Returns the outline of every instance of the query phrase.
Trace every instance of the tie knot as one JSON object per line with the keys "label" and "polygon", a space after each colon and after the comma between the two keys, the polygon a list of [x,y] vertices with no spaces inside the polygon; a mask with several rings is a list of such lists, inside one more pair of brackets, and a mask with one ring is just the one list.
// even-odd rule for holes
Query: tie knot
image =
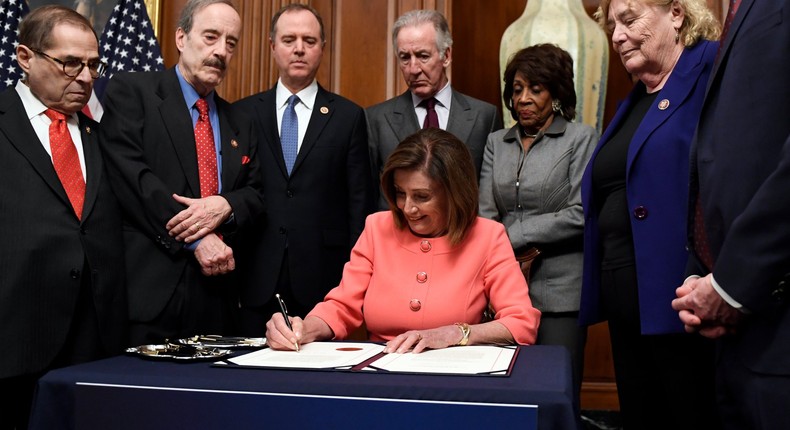
{"label": "tie knot", "polygon": [[437,102],[437,100],[433,97],[429,97],[431,98],[426,99],[419,103],[421,104],[419,105],[429,110],[434,109]]}
{"label": "tie knot", "polygon": [[288,98],[288,108],[294,108],[295,105],[300,102],[299,96],[293,95]]}
{"label": "tie knot", "polygon": [[208,115],[209,108],[206,100],[202,98],[201,98],[196,101],[195,105],[198,110],[200,115],[203,116]]}
{"label": "tie knot", "polygon": [[45,115],[50,118],[53,122],[56,121],[65,121],[66,117],[63,113],[56,111],[52,109],[48,109],[45,111]]}

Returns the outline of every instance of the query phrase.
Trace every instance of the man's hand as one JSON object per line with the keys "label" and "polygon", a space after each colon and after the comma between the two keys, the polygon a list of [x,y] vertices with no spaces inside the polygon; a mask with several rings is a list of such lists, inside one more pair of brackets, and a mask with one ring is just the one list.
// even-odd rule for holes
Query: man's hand
{"label": "man's hand", "polygon": [[197,246],[194,253],[194,256],[201,266],[201,271],[203,275],[210,276],[220,275],[228,273],[235,269],[235,260],[233,254],[233,250],[229,247],[214,233],[210,233],[205,236]]}
{"label": "man's hand", "polygon": [[679,312],[679,317],[683,323],[687,332],[698,332],[705,337],[716,338],[734,332],[735,328],[742,316],[741,312],[729,305],[714,289],[711,282],[712,274],[708,275],[702,278],[696,277],[689,277],[676,291],[677,299],[672,300],[672,308]]}
{"label": "man's hand", "polygon": [[204,237],[228,219],[232,210],[228,202],[224,197],[216,195],[198,199],[189,198],[173,194],[173,199],[187,207],[169,220],[165,227],[169,230],[169,235],[179,241],[191,243]]}

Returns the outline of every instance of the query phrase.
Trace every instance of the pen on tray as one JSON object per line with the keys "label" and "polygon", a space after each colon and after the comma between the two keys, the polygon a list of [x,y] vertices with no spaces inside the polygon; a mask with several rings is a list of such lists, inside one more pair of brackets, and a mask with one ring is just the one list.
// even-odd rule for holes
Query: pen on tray
{"label": "pen on tray", "polygon": [[[286,324],[289,329],[289,330],[293,331],[293,329],[290,321],[288,316],[287,309],[284,302],[280,296],[279,294],[275,294],[276,297],[279,303],[280,308]],[[294,342],[294,345],[297,352],[299,352],[299,346],[298,342]]]}

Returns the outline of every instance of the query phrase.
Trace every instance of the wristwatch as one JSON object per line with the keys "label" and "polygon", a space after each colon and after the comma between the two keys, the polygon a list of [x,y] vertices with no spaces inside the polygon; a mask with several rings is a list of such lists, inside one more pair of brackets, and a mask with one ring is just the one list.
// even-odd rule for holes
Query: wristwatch
{"label": "wristwatch", "polygon": [[471,329],[467,323],[456,323],[454,324],[458,327],[462,334],[461,340],[455,345],[460,346],[464,346],[468,344],[469,338],[471,331]]}

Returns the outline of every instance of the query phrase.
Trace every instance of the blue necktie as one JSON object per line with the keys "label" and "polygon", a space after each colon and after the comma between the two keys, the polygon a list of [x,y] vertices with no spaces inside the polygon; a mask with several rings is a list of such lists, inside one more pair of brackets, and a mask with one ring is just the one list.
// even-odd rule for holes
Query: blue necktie
{"label": "blue necktie", "polygon": [[288,100],[288,105],[284,113],[281,126],[281,143],[286,167],[289,176],[293,168],[298,151],[298,119],[294,107],[300,100],[296,95],[291,95]]}

